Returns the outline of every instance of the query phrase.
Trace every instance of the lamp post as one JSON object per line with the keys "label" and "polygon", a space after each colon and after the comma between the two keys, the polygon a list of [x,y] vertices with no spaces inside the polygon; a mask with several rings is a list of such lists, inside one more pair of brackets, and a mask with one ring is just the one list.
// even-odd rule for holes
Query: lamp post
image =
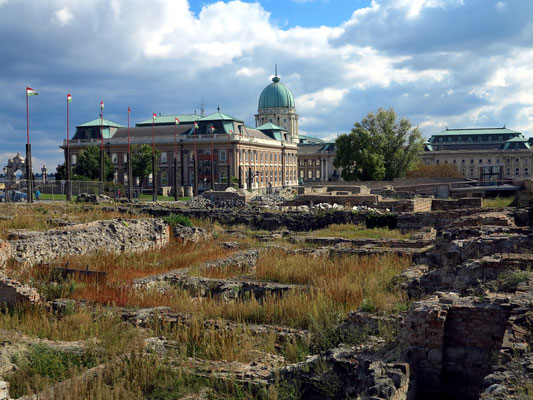
{"label": "lamp post", "polygon": [[131,110],[129,106],[128,109],[128,154],[127,152],[128,169],[127,173],[128,179],[128,199],[131,203],[133,197],[132,194],[132,184],[133,179],[132,172],[132,159],[131,155],[130,134],[130,116]]}
{"label": "lamp post", "polygon": [[104,103],[102,99],[100,104],[101,114],[100,113],[101,120],[101,135],[100,156],[100,192],[102,193],[104,189],[104,183],[105,179],[104,172],[104,138],[103,121]]}
{"label": "lamp post", "polygon": [[174,168],[174,177],[173,181],[174,185],[174,195],[175,201],[178,201],[179,196],[178,196],[177,169],[178,160],[177,159],[177,125],[178,127],[180,121],[176,116],[175,118],[174,139],[174,157],[173,161],[174,163],[173,170]]}
{"label": "lamp post", "polygon": [[194,196],[198,196],[198,178],[197,159],[197,149],[196,138],[196,134],[198,127],[198,125],[196,121],[194,124],[194,157],[193,161],[194,175]]}
{"label": "lamp post", "polygon": [[30,95],[38,95],[37,91],[29,87],[26,87],[26,97],[27,131],[26,158],[25,163],[26,168],[27,188],[27,202],[29,203],[33,202],[33,184],[32,161],[31,148],[29,132],[29,103],[28,99]]}
{"label": "lamp post", "polygon": [[153,138],[152,145],[152,179],[153,197],[153,201],[156,202],[157,200],[157,191],[158,189],[156,171],[156,163],[155,142],[155,120],[157,115],[153,112],[153,125],[152,134]]}

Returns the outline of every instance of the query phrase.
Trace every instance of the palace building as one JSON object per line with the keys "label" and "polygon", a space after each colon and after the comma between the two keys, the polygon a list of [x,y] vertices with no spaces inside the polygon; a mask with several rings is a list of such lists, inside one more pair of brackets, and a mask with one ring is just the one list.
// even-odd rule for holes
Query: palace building
{"label": "palace building", "polygon": [[[138,123],[129,129],[131,146],[146,144],[152,146],[152,134],[155,133],[155,145],[160,154],[158,178],[158,187],[172,187],[176,178],[178,186],[190,186],[194,184],[194,154],[197,153],[198,187],[199,191],[226,187],[228,172],[232,181],[253,190],[264,191],[274,188],[297,185],[299,181],[322,181],[339,176],[332,164],[334,156],[334,144],[298,135],[298,116],[293,95],[276,74],[272,81],[260,94],[254,127],[247,126],[243,120],[229,116],[219,110],[209,115],[198,114],[162,115]],[[103,134],[104,149],[115,166],[115,182],[127,185],[127,156],[128,128],[107,120],[96,119],[76,127],[76,131],[70,143],[72,165],[75,166],[80,153],[88,146],[100,146]],[[177,159],[177,173],[174,179],[174,152]],[[144,184],[148,188],[153,184],[151,175]],[[61,148],[66,149],[65,140]],[[180,124],[174,123],[177,117]]]}
{"label": "palace building", "polygon": [[432,135],[430,139],[424,143],[424,151],[420,157],[426,165],[437,164],[450,164],[456,166],[465,177],[483,181],[522,180],[531,178],[533,155],[531,148],[531,142],[519,132],[504,127],[498,128],[447,129]]}

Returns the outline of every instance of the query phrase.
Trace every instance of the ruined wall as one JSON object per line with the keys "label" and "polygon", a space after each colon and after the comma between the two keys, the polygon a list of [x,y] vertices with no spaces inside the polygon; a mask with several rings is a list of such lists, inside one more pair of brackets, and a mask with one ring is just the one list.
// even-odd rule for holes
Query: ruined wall
{"label": "ruined wall", "polygon": [[[20,303],[37,303],[40,301],[40,297],[37,291],[33,288],[18,282],[5,276],[0,274],[0,308],[6,306],[11,307]],[[0,400],[3,398],[0,395]],[[0,392],[1,394],[1,387]]]}
{"label": "ruined wall", "polygon": [[135,220],[113,219],[115,220],[99,221],[42,232],[24,231],[12,233],[8,238],[13,250],[13,258],[17,263],[29,265],[41,262],[45,262],[62,256],[84,254],[104,249],[109,252],[136,251],[142,251],[163,246],[169,241],[169,226],[161,219],[141,219]]}
{"label": "ruined wall", "polygon": [[433,199],[431,203],[431,211],[441,211],[458,209],[471,208],[482,208],[482,198],[461,198],[459,199]]}
{"label": "ruined wall", "polygon": [[503,300],[477,302],[471,298],[462,298],[451,293],[415,303],[406,318],[402,339],[405,343],[404,356],[411,366],[413,383],[412,389],[416,398],[446,399],[450,398],[477,399],[483,388],[483,379],[491,370],[496,361],[495,355],[501,348],[512,306]]}
{"label": "ruined wall", "polygon": [[5,268],[7,261],[11,258],[12,252],[10,243],[2,240],[0,240],[0,269],[1,269]]}

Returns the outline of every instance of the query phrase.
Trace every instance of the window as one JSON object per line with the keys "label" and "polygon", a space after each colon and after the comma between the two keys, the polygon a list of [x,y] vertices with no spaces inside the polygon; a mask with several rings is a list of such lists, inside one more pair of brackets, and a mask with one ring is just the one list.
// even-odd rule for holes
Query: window
{"label": "window", "polygon": [[465,160],[463,158],[462,163],[463,164],[465,164]]}
{"label": "window", "polygon": [[227,172],[226,170],[222,170],[219,175],[220,177],[220,182],[227,182]]}
{"label": "window", "polygon": [[524,168],[524,175],[528,176],[529,174],[529,170],[526,166],[526,168]]}
{"label": "window", "polygon": [[311,166],[312,166],[312,160],[308,160],[308,165]]}
{"label": "window", "polygon": [[320,160],[318,159],[317,158],[316,163],[317,166],[320,165]]}
{"label": "window", "polygon": [[452,143],[450,142],[452,142],[452,138],[450,136],[448,139],[448,142]]}
{"label": "window", "polygon": [[287,121],[286,117],[284,120],[284,123],[288,122]]}
{"label": "window", "polygon": [[300,170],[299,172],[300,178],[302,178],[303,180],[304,176],[304,170]]}
{"label": "window", "polygon": [[471,158],[470,163],[473,164],[474,162],[473,158],[472,160]]}
{"label": "window", "polygon": [[148,176],[148,181],[151,186],[153,180],[153,176],[151,172]]}
{"label": "window", "polygon": [[506,160],[507,163],[510,163],[510,159],[508,157]]}
{"label": "window", "polygon": [[509,176],[511,175],[511,172],[510,168],[506,168],[506,175]]}
{"label": "window", "polygon": [[470,175],[473,176],[474,174],[474,169],[472,168],[470,168]]}
{"label": "window", "polygon": [[489,135],[488,140],[489,143],[492,142],[492,136],[490,136]]}
{"label": "window", "polygon": [[129,154],[125,153],[123,155],[123,162],[125,165],[128,161],[128,155]]}
{"label": "window", "polygon": [[77,160],[77,156],[76,154],[72,154],[71,157],[71,164],[74,164],[72,165],[76,164]]}
{"label": "window", "polygon": [[439,138],[439,143],[443,143],[443,138]]}
{"label": "window", "polygon": [[441,162],[437,159],[436,162],[438,164]]}
{"label": "window", "polygon": [[304,166],[304,160],[299,160],[299,164],[300,166]]}
{"label": "window", "polygon": [[118,157],[116,153],[112,153],[111,158],[112,163],[116,164],[118,161]]}
{"label": "window", "polygon": [[313,176],[312,171],[313,170],[308,170],[308,179],[312,179]]}
{"label": "window", "polygon": [[458,142],[462,142],[462,137],[459,137],[458,140]]}
{"label": "window", "polygon": [[320,170],[316,170],[316,174],[315,175],[316,179],[320,179],[321,178],[320,174]]}
{"label": "window", "polygon": [[472,143],[473,141],[472,137],[469,137],[468,140],[469,143]]}
{"label": "window", "polygon": [[488,159],[488,163],[490,164],[491,163],[491,159]]}
{"label": "window", "polygon": [[501,136],[499,136],[498,140],[499,142],[503,142],[503,137]]}
{"label": "window", "polygon": [[167,162],[167,153],[165,152],[161,152],[160,159],[160,160],[162,164],[166,164]]}
{"label": "window", "polygon": [[128,175],[129,174],[125,173],[123,175],[123,180],[124,184],[127,184],[128,182]]}
{"label": "window", "polygon": [[263,160],[263,152],[258,153],[260,154],[260,161],[262,164]]}
{"label": "window", "polygon": [[453,160],[453,164],[456,164],[457,161],[455,160]]}
{"label": "window", "polygon": [[496,159],[496,163],[499,164],[500,163],[500,159]]}
{"label": "window", "polygon": [[162,172],[161,175],[161,179],[160,177],[161,182],[161,186],[168,186],[168,173],[166,172]]}
{"label": "window", "polygon": [[482,163],[484,161],[481,159],[479,159],[479,163]]}
{"label": "window", "polygon": [[227,154],[226,150],[220,150],[219,154],[220,156],[220,161],[226,161],[227,159]]}
{"label": "window", "polygon": [[480,135],[478,138],[478,142],[482,142],[482,138]]}
{"label": "window", "polygon": [[516,176],[520,175],[520,169],[518,168],[515,169],[515,174]]}

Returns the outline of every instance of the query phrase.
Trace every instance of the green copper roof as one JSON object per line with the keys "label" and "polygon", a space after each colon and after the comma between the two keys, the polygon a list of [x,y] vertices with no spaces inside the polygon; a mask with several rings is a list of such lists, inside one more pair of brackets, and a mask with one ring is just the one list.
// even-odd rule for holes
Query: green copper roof
{"label": "green copper roof", "polygon": [[[157,116],[155,120],[155,125],[162,125],[175,124],[175,118],[178,118],[180,121],[180,123],[192,123],[197,120],[201,119],[203,116],[195,114],[179,114],[175,115],[165,115]],[[136,126],[140,126],[151,125],[153,124],[152,118],[146,120],[136,124]]]}
{"label": "green copper roof", "polygon": [[243,121],[236,118],[230,116],[219,111],[204,117],[200,119],[201,122],[208,121],[236,121],[243,122]]}
{"label": "green copper roof", "polygon": [[445,130],[432,135],[433,136],[438,136],[459,135],[479,135],[502,134],[515,134],[517,135],[521,133],[508,129],[504,127],[502,128],[476,128],[454,129],[450,129],[446,128]]}
{"label": "green copper roof", "polygon": [[324,141],[322,139],[310,136],[303,135],[299,134],[298,137],[300,141],[306,141],[316,143],[323,143]]}
{"label": "green copper roof", "polygon": [[268,122],[254,129],[261,130],[277,130],[286,131],[286,130],[270,122]]}
{"label": "green copper roof", "polygon": [[101,119],[96,119],[92,121],[90,121],[81,125],[78,125],[77,128],[84,127],[92,127],[96,126],[99,127],[102,125],[105,127],[111,127],[122,128],[123,126],[121,125],[105,119],[103,119],[103,124]]}
{"label": "green copper roof", "polygon": [[291,92],[287,87],[280,83],[280,78],[276,76],[272,79],[273,83],[267,86],[262,92],[260,96],[258,105],[258,109],[281,108],[295,108],[294,98]]}

